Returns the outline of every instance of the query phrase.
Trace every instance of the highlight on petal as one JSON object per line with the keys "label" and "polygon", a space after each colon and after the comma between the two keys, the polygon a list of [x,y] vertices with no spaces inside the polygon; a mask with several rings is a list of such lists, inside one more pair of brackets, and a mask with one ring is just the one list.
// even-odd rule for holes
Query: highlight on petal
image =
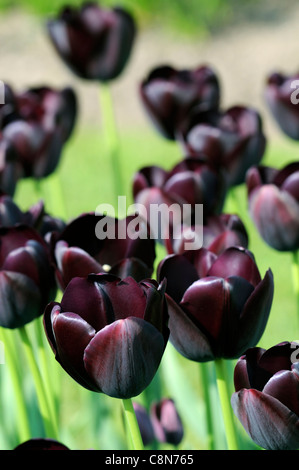
{"label": "highlight on petal", "polygon": [[231,402],[234,412],[242,424],[249,435],[255,443],[265,449],[272,450],[295,450],[299,448],[299,419],[297,415],[291,411],[277,399],[267,394],[254,389],[242,389],[238,392],[236,392],[232,395]]}
{"label": "highlight on petal", "polygon": [[149,323],[141,319],[133,317],[130,317],[123,320],[118,320],[107,326],[97,333],[87,346],[84,353],[84,364],[87,372],[98,388],[100,390],[107,395],[118,398],[131,398],[138,395],[149,385],[157,371],[165,348],[164,339],[161,333]]}

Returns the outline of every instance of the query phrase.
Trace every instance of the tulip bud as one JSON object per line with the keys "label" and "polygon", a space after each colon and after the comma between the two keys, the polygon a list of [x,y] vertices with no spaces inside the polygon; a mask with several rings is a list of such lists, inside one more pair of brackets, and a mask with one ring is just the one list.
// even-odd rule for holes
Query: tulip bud
{"label": "tulip bud", "polygon": [[152,443],[155,437],[154,434],[152,423],[148,413],[145,407],[144,407],[140,404],[136,402],[133,402],[133,404],[134,410],[140,431],[142,439],[144,446],[146,446]]}
{"label": "tulip bud", "polygon": [[158,442],[172,444],[176,446],[182,441],[184,433],[183,428],[182,422],[175,405],[174,401],[171,399],[163,399],[158,403],[154,403],[151,408],[151,418],[155,435]]}
{"label": "tulip bud", "polygon": [[282,342],[267,350],[257,347],[249,349],[238,361],[234,371],[235,392],[232,396],[231,401],[234,412],[253,441],[264,449],[273,450],[295,450],[299,448],[299,366],[298,359],[293,360],[299,347],[297,343]]}
{"label": "tulip bud", "polygon": [[225,173],[228,186],[235,186],[244,183],[246,173],[249,168],[260,163],[265,151],[266,143],[266,139],[263,130],[261,115],[254,109],[243,106],[234,106],[225,111],[221,111],[195,114],[191,116],[178,136],[178,141],[182,144],[183,151],[186,156],[205,156],[208,161],[222,167]]}
{"label": "tulip bud", "polygon": [[135,38],[136,32],[135,22],[131,15],[122,8],[102,9],[94,2],[86,2],[80,8],[66,7],[61,11],[57,18],[50,20],[47,25],[49,36],[57,53],[68,67],[79,77],[90,80],[108,81],[116,78],[121,74],[129,59]]}
{"label": "tulip bud", "polygon": [[249,209],[251,216],[260,235],[267,244],[273,248],[280,251],[293,251],[299,249],[299,194],[298,190],[299,176],[299,164],[294,162],[279,170],[267,167],[254,167],[248,171],[246,179],[248,193]]}
{"label": "tulip bud", "polygon": [[75,278],[70,281],[64,293],[61,303],[49,303],[44,314],[44,324],[47,337],[57,360],[70,376],[84,387],[92,391],[101,392],[113,397],[125,399],[134,397],[141,393],[150,383],[157,371],[167,343],[169,334],[167,306],[165,300],[163,283],[158,286],[155,281],[147,280],[138,283],[132,278],[121,279],[109,274],[97,274],[82,278]]}
{"label": "tulip bud", "polygon": [[[1,143],[9,161],[16,161],[12,169],[16,174],[15,179],[23,177],[45,177],[52,173],[58,165],[63,147],[71,135],[75,124],[77,113],[77,104],[75,92],[70,88],[55,90],[48,87],[30,88],[22,93],[15,93],[13,103],[5,103],[0,110],[0,120],[2,116],[2,132]],[[5,186],[1,189],[12,194],[13,190],[7,191]]]}
{"label": "tulip bud", "polygon": [[4,227],[0,228],[0,261],[1,265],[0,278],[0,285],[2,302],[0,308],[0,325],[6,328],[17,328],[23,326],[38,317],[42,315],[45,307],[49,302],[54,300],[57,289],[51,264],[47,245],[40,235],[32,228],[22,225],[6,228]]}
{"label": "tulip bud", "polygon": [[299,119],[298,96],[299,74],[287,76],[278,72],[270,74],[267,80],[265,91],[265,99],[271,113],[277,124],[284,134],[294,140],[299,140]]}
{"label": "tulip bud", "polygon": [[220,89],[218,79],[214,71],[210,68],[206,66],[201,66],[193,70],[177,70],[170,66],[166,65],[153,69],[145,80],[140,84],[140,96],[145,109],[154,125],[161,134],[166,138],[171,140],[175,140],[177,132],[191,110],[204,110],[217,109],[219,105],[219,101]]}

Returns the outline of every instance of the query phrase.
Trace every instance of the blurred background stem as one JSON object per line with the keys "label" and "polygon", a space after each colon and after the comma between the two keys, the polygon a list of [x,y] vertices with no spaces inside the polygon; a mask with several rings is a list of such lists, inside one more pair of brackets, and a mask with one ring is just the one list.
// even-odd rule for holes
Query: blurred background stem
{"label": "blurred background stem", "polygon": [[221,406],[223,417],[227,440],[228,450],[238,450],[238,445],[235,428],[234,421],[234,417],[230,401],[230,388],[227,380],[225,363],[223,359],[216,359],[215,362],[216,376],[217,384]]}
{"label": "blurred background stem", "polygon": [[39,369],[36,359],[34,355],[32,346],[25,326],[18,329],[28,362],[31,371],[35,386],[37,397],[39,404],[44,426],[46,433],[46,437],[50,438],[57,439],[57,429],[55,425],[55,420],[51,411],[51,408],[48,401],[44,383],[41,375]]}
{"label": "blurred background stem", "polygon": [[114,189],[115,201],[116,205],[115,210],[117,210],[118,195],[119,196],[125,195],[123,184],[123,178],[120,157],[120,149],[119,140],[113,106],[110,85],[103,82],[100,86],[100,104],[102,115],[103,128],[105,137],[108,155],[109,156],[112,168],[112,173]]}
{"label": "blurred background stem", "polygon": [[206,421],[207,432],[208,442],[208,450],[215,450],[215,441],[214,443],[215,436],[213,428],[213,424],[212,403],[210,393],[210,385],[211,381],[210,374],[210,363],[200,363],[199,365],[200,369],[200,373],[201,383],[203,390],[203,396],[205,405]]}
{"label": "blurred background stem", "polygon": [[17,357],[15,344],[11,335],[13,333],[5,328],[1,328],[1,337],[3,341],[5,362],[8,366],[14,394],[16,400],[18,436],[20,443],[26,441],[31,438],[31,434],[28,413],[27,405],[24,397],[24,393],[22,385],[22,379],[19,368],[19,358]]}

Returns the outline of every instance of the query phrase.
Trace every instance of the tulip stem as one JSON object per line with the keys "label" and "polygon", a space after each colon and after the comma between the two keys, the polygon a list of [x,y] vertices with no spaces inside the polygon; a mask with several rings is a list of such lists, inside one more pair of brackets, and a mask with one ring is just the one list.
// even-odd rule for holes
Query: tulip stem
{"label": "tulip stem", "polygon": [[136,416],[131,399],[122,399],[127,427],[127,429],[130,433],[130,437],[129,441],[131,441],[132,442],[133,450],[144,450],[143,442],[142,439],[139,427]]}
{"label": "tulip stem", "polygon": [[236,434],[235,430],[234,419],[232,408],[230,402],[230,395],[227,381],[226,377],[224,359],[215,359],[216,378],[217,384],[220,401],[224,422],[226,434],[227,444],[229,450],[238,450],[238,446]]}
{"label": "tulip stem", "polygon": [[209,363],[200,363],[201,383],[203,390],[203,396],[205,405],[206,417],[207,429],[209,448],[210,450],[214,450],[215,446],[214,445],[213,420],[212,411],[212,407],[209,386],[210,382],[209,371]]}
{"label": "tulip stem", "polygon": [[23,393],[21,382],[20,372],[18,366],[18,359],[15,353],[15,345],[11,337],[11,331],[7,331],[5,328],[1,328],[1,335],[3,339],[4,345],[4,355],[5,363],[7,363],[10,372],[10,376],[16,400],[18,422],[19,432],[19,436],[20,442],[24,442],[31,438],[31,434],[29,420]]}
{"label": "tulip stem", "polygon": [[53,420],[51,414],[51,408],[48,403],[47,397],[43,381],[35,358],[33,352],[30,340],[25,326],[18,328],[22,342],[28,362],[33,378],[35,385],[37,397],[40,406],[40,410],[42,415],[46,433],[48,437],[57,438],[57,431],[54,425]]}
{"label": "tulip stem", "polygon": [[106,140],[106,144],[108,149],[108,155],[111,157],[112,173],[114,180],[114,193],[116,200],[116,210],[118,205],[118,196],[125,195],[123,188],[121,165],[119,157],[119,142],[115,119],[111,94],[110,85],[103,83],[100,88],[100,102],[104,124],[104,132]]}

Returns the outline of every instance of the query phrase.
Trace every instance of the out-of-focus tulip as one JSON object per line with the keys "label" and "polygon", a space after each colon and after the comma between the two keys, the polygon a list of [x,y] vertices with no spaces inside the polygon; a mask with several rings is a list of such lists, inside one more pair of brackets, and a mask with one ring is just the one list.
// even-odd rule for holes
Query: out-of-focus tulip
{"label": "out-of-focus tulip", "polygon": [[189,251],[179,255],[168,255],[158,266],[158,279],[167,279],[167,296],[170,320],[169,319],[170,340],[174,346],[183,356],[198,362],[210,361],[216,358],[238,358],[250,347],[255,346],[261,337],[266,326],[272,303],[274,286],[272,273],[269,268],[262,280],[252,253],[240,247],[231,247],[218,256],[203,248],[196,251]]}
{"label": "out-of-focus tulip", "polygon": [[299,140],[299,117],[298,98],[299,78],[299,74],[288,76],[278,72],[271,73],[267,79],[265,91],[265,96],[266,102],[272,115],[279,127],[283,132],[286,135],[292,139]]}
{"label": "out-of-focus tulip", "polygon": [[184,434],[183,425],[173,399],[166,398],[152,405],[150,414],[155,435],[158,442],[164,443],[168,443],[176,446],[179,445],[183,438]]}
{"label": "out-of-focus tulip", "polygon": [[50,261],[48,246],[38,232],[32,228],[24,225],[19,225],[12,227],[4,227],[0,228],[0,286],[1,294],[0,317],[0,325],[7,328],[17,328],[23,326],[38,317],[42,315],[47,304],[55,299],[56,291],[57,290],[52,267]]}
{"label": "out-of-focus tulip", "polygon": [[[143,168],[134,175],[133,184],[133,195],[135,204],[142,206],[145,210],[147,220],[153,235],[157,240],[166,239],[171,235],[174,225],[180,224],[186,222],[190,225],[194,220],[197,205],[203,205],[203,218],[207,217],[212,214],[220,213],[223,206],[226,194],[226,187],[223,175],[213,166],[199,158],[190,158],[180,162],[169,171],[156,166]],[[158,217],[158,210],[166,209],[161,221]]]}
{"label": "out-of-focus tulip", "polygon": [[254,167],[248,171],[246,179],[248,193],[249,211],[256,227],[263,240],[270,246],[275,249],[281,251],[293,251],[299,249],[299,163],[295,162],[284,167],[280,170],[269,167]]}
{"label": "out-of-focus tulip", "polygon": [[42,177],[47,176],[55,170],[59,162],[63,146],[72,134],[77,115],[77,102],[75,93],[70,87],[58,91],[48,87],[30,88],[22,93],[15,94],[13,105],[9,103],[2,106],[0,113],[2,120],[2,139],[22,171],[21,177]]}
{"label": "out-of-focus tulip", "polygon": [[240,246],[248,249],[248,236],[247,231],[242,221],[238,215],[232,214],[223,214],[209,216],[206,220],[204,225],[195,227],[186,227],[182,226],[173,231],[175,236],[167,246],[168,250],[168,254],[182,254],[185,250],[185,242],[189,243],[193,240],[192,236],[194,233],[194,244],[196,234],[202,232],[202,247],[218,255],[222,253],[226,249],[233,246]]}
{"label": "out-of-focus tulip", "polygon": [[267,350],[257,347],[249,349],[238,361],[234,371],[235,392],[232,396],[231,401],[234,412],[253,441],[262,448],[270,450],[295,450],[299,448],[299,372],[298,353],[299,343],[284,342],[274,346]]}
{"label": "out-of-focus tulip", "polygon": [[140,431],[142,439],[144,446],[146,446],[150,444],[154,441],[155,437],[153,428],[151,420],[146,408],[139,403],[135,402],[133,402],[133,404],[134,410]]}
{"label": "out-of-focus tulip", "polygon": [[47,24],[49,36],[57,52],[66,65],[78,76],[85,79],[103,81],[108,81],[120,76],[130,57],[136,34],[136,24],[130,13],[119,7],[111,9],[103,9],[94,2],[86,2],[79,8],[68,6],[64,7],[57,18],[51,19]]}
{"label": "out-of-focus tulip", "polygon": [[244,183],[246,172],[252,166],[260,163],[264,154],[266,145],[266,138],[263,131],[262,120],[260,115],[255,109],[242,106],[234,106],[224,111],[199,113],[192,115],[189,121],[182,130],[178,138],[183,150],[184,154],[188,157],[192,156],[205,155],[208,161],[220,166],[224,169],[228,185],[233,186]]}
{"label": "out-of-focus tulip", "polygon": [[214,71],[210,67],[203,65],[195,69],[189,70],[186,69],[178,70],[168,65],[164,65],[156,68],[151,71],[146,79],[141,82],[140,89],[140,95],[142,103],[149,117],[159,132],[166,138],[174,141],[177,133],[189,112],[196,110],[201,111],[218,109],[220,97],[220,88],[218,78]]}
{"label": "out-of-focus tulip", "polygon": [[57,360],[70,376],[85,388],[97,392],[102,392],[113,397],[125,399],[137,396],[149,385],[157,371],[169,337],[167,305],[165,299],[164,284],[158,285],[155,281],[147,280],[138,283],[132,278],[121,279],[109,274],[97,274],[82,278],[75,278],[68,284],[60,304],[55,302],[50,303],[45,310],[44,323],[48,339]]}
{"label": "out-of-focus tulip", "polygon": [[55,440],[51,439],[38,438],[34,438],[20,444],[16,447],[13,449],[16,451],[32,451],[36,450],[38,451],[47,450],[45,451],[52,450],[71,450],[63,444]]}
{"label": "out-of-focus tulip", "polygon": [[[155,258],[155,241],[148,236],[134,238],[134,234],[130,232],[130,224],[134,224],[135,216],[129,216],[124,219],[118,219],[93,213],[86,213],[78,217],[66,225],[65,229],[57,236],[53,233],[51,241],[53,256],[56,268],[57,281],[63,291],[73,277],[84,277],[91,273],[103,273],[108,272],[122,278],[130,276],[138,281],[152,276]],[[98,224],[102,227],[102,234],[98,233],[99,229]],[[144,230],[148,231],[146,225]]]}
{"label": "out-of-focus tulip", "polygon": [[52,232],[59,233],[64,229],[65,225],[64,221],[61,220],[46,213],[44,204],[42,200],[33,205],[26,211],[22,211],[12,198],[7,194],[0,192],[0,227],[9,227],[20,224],[25,224],[35,229],[45,238]]}

